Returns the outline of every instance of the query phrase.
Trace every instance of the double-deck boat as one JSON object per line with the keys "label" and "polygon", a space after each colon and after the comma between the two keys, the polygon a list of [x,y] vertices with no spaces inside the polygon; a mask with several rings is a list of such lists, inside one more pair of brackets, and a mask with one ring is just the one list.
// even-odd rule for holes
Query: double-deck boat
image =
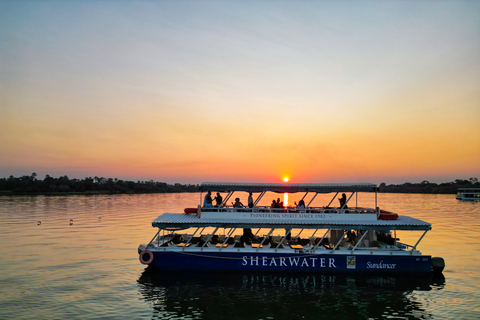
{"label": "double-deck boat", "polygon": [[[377,186],[373,184],[304,184],[282,183],[202,183],[200,199],[205,203],[195,208],[186,208],[184,213],[163,213],[151,223],[158,231],[149,243],[140,245],[138,249],[140,263],[164,270],[254,271],[319,272],[338,272],[350,274],[366,273],[377,274],[419,274],[443,271],[444,260],[423,254],[416,248],[432,226],[428,222],[382,210],[377,205]],[[280,193],[285,194],[304,193],[298,206],[259,205],[267,193]],[[419,237],[415,244],[410,245],[400,242],[396,235],[397,230],[419,231]],[[243,207],[239,203],[229,205],[228,201],[238,192],[252,194],[251,206]],[[368,197],[374,204],[370,207],[358,206],[358,193],[372,193]],[[211,205],[210,197],[211,192],[225,195],[217,206]],[[324,199],[332,199],[324,206],[313,206],[314,199],[319,195]],[[340,193],[344,194],[339,207],[332,204]]]}
{"label": "double-deck boat", "polygon": [[480,188],[460,188],[457,190],[457,194],[456,199],[459,200],[480,200]]}

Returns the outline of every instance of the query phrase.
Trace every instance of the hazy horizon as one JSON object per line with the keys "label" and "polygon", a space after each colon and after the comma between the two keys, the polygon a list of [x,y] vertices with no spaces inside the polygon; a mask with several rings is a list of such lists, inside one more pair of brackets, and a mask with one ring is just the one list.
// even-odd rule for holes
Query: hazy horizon
{"label": "hazy horizon", "polygon": [[[150,181],[161,182],[171,184],[175,184],[175,183],[196,185],[205,182],[231,182],[233,183],[238,182],[263,183],[261,182],[270,183],[283,183],[284,181],[280,179],[277,181],[269,181],[253,180],[249,181],[240,179],[241,180],[219,180],[189,181],[188,179],[176,181],[161,179],[154,179],[146,177],[141,178],[129,177],[108,176],[94,175],[89,175],[81,176],[64,174],[54,175],[46,173],[46,174],[38,174],[36,171],[29,174],[25,174],[2,176],[0,178],[8,178],[11,176],[18,178],[25,176],[29,176],[33,173],[37,174],[36,179],[40,180],[44,180],[47,174],[53,178],[59,178],[66,175],[69,179],[77,179],[82,180],[86,178],[94,178],[94,177],[110,179],[109,178],[127,181],[142,181],[146,182]],[[379,185],[384,182],[387,185],[394,184],[415,183],[419,183],[426,181],[437,184],[453,182],[458,179],[461,180],[468,180],[471,178],[475,178],[480,179],[477,177],[469,177],[467,178],[461,177],[449,180],[430,180],[426,179],[414,180],[406,180],[390,181],[386,180],[376,181],[310,181],[301,181],[289,180],[288,183],[373,183]]]}

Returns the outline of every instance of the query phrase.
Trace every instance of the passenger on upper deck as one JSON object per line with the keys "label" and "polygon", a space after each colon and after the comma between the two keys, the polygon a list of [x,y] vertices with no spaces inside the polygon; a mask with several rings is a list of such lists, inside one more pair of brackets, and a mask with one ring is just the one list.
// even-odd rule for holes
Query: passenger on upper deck
{"label": "passenger on upper deck", "polygon": [[276,203],[275,199],[273,199],[271,204],[271,208],[277,208],[277,201]]}
{"label": "passenger on upper deck", "polygon": [[340,206],[342,208],[346,209],[349,207],[346,204],[347,198],[346,200],[346,195],[347,194],[343,193],[341,198],[339,198]]}
{"label": "passenger on upper deck", "polygon": [[250,192],[248,198],[248,206],[249,208],[253,208],[254,205],[253,201],[252,192]]}
{"label": "passenger on upper deck", "polygon": [[305,208],[305,204],[303,199],[301,200],[300,200],[297,206],[297,209],[303,209]]}
{"label": "passenger on upper deck", "polygon": [[238,199],[237,197],[235,200],[235,203],[232,205],[236,208],[243,208],[244,206],[240,201],[239,197]]}
{"label": "passenger on upper deck", "polygon": [[215,198],[214,198],[216,202],[216,207],[220,207],[222,203],[223,199],[219,192],[217,192],[217,194]]}
{"label": "passenger on upper deck", "polygon": [[205,196],[203,206],[206,207],[212,207],[212,203],[211,190],[210,192],[209,190]]}
{"label": "passenger on upper deck", "polygon": [[280,201],[280,198],[277,198],[277,201],[276,208],[283,208],[283,202]]}

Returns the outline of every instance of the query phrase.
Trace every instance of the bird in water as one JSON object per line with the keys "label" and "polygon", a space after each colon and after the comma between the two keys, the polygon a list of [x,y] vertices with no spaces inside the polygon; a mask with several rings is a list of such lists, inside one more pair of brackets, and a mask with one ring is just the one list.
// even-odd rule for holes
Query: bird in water
{"label": "bird in water", "polygon": [[70,225],[73,225],[73,219],[70,219]]}
{"label": "bird in water", "polygon": [[41,225],[41,221],[37,221],[37,225]]}

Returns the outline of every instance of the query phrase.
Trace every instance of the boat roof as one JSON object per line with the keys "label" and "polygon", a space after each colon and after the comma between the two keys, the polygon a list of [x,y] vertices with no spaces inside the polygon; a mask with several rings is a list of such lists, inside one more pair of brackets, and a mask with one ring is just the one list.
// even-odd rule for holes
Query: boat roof
{"label": "boat roof", "polygon": [[253,219],[248,219],[239,220],[234,218],[226,220],[210,219],[199,218],[198,216],[174,213],[164,213],[151,222],[153,227],[170,230],[183,229],[197,227],[245,228],[282,228],[315,229],[326,229],[330,228],[334,229],[373,230],[385,231],[394,230],[431,230],[431,224],[421,220],[407,216],[399,216],[397,220],[353,221],[339,221],[331,220],[323,222],[316,221],[311,223],[305,222],[305,220],[285,219],[281,222],[272,222],[267,218],[263,220]]}
{"label": "boat roof", "polygon": [[220,182],[203,182],[200,187],[200,191],[225,192],[236,191],[257,192],[272,191],[270,192],[285,193],[308,192],[326,193],[339,192],[371,192],[377,190],[377,185],[370,183],[293,183],[242,183]]}

